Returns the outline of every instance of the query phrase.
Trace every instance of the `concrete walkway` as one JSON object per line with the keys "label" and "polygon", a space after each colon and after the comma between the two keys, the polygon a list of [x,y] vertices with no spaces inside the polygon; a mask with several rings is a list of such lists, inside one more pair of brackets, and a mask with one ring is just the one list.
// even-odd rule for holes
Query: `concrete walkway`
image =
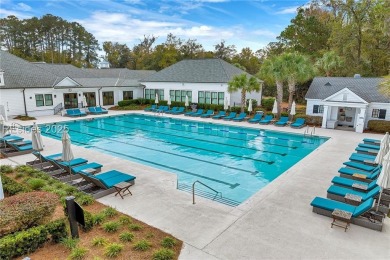
{"label": "concrete walkway", "polygon": [[[365,137],[380,139],[382,135],[366,134],[324,129],[316,129],[316,135],[331,137],[328,141],[238,207],[232,208],[200,197],[196,198],[197,203],[192,205],[192,194],[176,190],[176,175],[146,166],[74,145],[73,149],[75,156],[85,157],[91,161],[101,162],[104,166],[103,171],[117,169],[137,176],[136,185],[131,188],[133,196],[125,196],[123,200],[112,195],[99,199],[103,203],[114,207],[148,224],[163,230],[184,241],[184,246],[179,259],[325,259],[390,259],[390,221],[387,217],[382,233],[357,226],[352,224],[346,233],[342,228],[330,228],[331,218],[312,213],[311,200],[316,196],[326,197],[326,191],[332,179],[360,141]],[[45,150],[43,154],[58,153],[61,148],[60,141],[44,137]],[[238,125],[251,127],[299,133],[303,133],[305,129],[278,128],[274,126],[253,125],[243,122]],[[0,164],[22,164],[34,158],[31,154],[0,160]],[[57,121],[70,120],[59,116],[39,117],[38,124]],[[221,123],[211,119],[204,119],[205,122]],[[121,112],[110,111],[110,116]],[[175,118],[184,118],[184,116],[175,116]],[[31,138],[26,133],[25,138]]]}

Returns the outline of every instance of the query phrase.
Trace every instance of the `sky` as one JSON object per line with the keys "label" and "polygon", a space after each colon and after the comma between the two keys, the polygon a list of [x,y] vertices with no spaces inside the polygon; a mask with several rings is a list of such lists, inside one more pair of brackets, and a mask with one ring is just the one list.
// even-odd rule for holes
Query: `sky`
{"label": "sky", "polygon": [[100,44],[106,41],[118,42],[122,44],[126,44],[131,48],[140,42],[144,35],[157,36],[157,43],[164,42],[167,34],[171,33],[185,40],[190,39],[196,39],[207,50],[214,50],[214,46],[224,40],[229,45],[235,45],[239,52],[242,48],[248,47],[255,51],[264,47],[270,42],[275,41],[277,36],[290,24],[291,19],[295,17],[297,8],[306,4],[309,0],[181,0],[53,0],[0,0],[0,17],[3,18],[9,15],[14,15],[21,19],[33,17],[40,17],[46,14],[50,14],[61,17],[69,22],[78,22],[89,32],[93,34]]}

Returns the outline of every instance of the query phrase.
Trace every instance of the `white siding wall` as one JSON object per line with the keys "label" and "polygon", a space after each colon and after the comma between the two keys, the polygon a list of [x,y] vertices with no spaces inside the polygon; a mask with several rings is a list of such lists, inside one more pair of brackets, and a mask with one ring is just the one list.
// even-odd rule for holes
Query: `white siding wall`
{"label": "white siding wall", "polygon": [[[390,103],[370,103],[368,107],[366,116],[365,127],[367,127],[367,124],[369,120],[383,120],[390,121]],[[385,119],[373,118],[372,117],[372,113],[373,109],[386,109],[386,117]]]}
{"label": "white siding wall", "polygon": [[1,89],[0,92],[0,105],[4,106],[5,111],[7,111],[7,115],[11,118],[14,116],[19,115],[24,115],[25,113],[23,100],[23,96],[22,89]]}
{"label": "white siding wall", "polygon": [[316,105],[323,105],[323,102],[321,100],[311,99],[307,99],[306,114],[312,116],[322,116],[322,112],[321,114],[313,114],[313,106]]}

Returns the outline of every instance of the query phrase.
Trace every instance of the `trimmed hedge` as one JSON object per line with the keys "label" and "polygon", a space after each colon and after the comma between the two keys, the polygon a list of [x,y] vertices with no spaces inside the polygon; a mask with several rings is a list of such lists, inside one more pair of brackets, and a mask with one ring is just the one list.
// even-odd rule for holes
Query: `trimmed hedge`
{"label": "trimmed hedge", "polygon": [[218,111],[224,110],[224,106],[223,105],[211,104],[197,104],[197,109],[211,110]]}
{"label": "trimmed hedge", "polygon": [[311,116],[303,114],[296,114],[294,117],[294,121],[297,118],[301,118],[305,119],[305,121],[307,125],[316,126],[321,126],[322,124],[322,117],[320,116]]}
{"label": "trimmed hedge", "polygon": [[52,215],[59,200],[56,194],[45,192],[30,192],[28,193],[23,193],[8,197],[1,201],[0,202],[0,236],[8,234],[38,225],[44,223]]}
{"label": "trimmed hedge", "polygon": [[369,120],[368,123],[368,130],[373,131],[371,132],[383,133],[388,132],[390,128],[390,121],[382,120]]}
{"label": "trimmed hedge", "polygon": [[23,185],[10,178],[4,174],[1,174],[1,176],[3,187],[4,193],[8,196],[12,196],[20,193],[32,191],[30,189]]}
{"label": "trimmed hedge", "polygon": [[66,225],[66,220],[67,219],[63,218],[51,222],[47,224],[46,225],[47,230],[48,232],[51,236],[51,240],[56,243],[59,243],[61,240],[62,239],[68,236],[67,226]]}
{"label": "trimmed hedge", "polygon": [[273,109],[273,105],[275,100],[274,98],[265,98],[263,99],[262,100],[262,107],[266,110],[271,111]]}

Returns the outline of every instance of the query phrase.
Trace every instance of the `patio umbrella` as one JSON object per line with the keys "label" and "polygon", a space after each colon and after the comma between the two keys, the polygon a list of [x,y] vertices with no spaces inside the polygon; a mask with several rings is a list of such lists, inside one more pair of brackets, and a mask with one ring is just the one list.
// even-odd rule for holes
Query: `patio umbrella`
{"label": "patio umbrella", "polygon": [[224,106],[224,110],[228,110],[229,106],[229,102],[228,97],[225,97]]}
{"label": "patio umbrella", "polygon": [[293,101],[290,112],[290,114],[292,117],[293,120],[295,113],[296,115],[296,105],[295,101]]}
{"label": "patio umbrella", "polygon": [[71,160],[75,158],[74,157],[71,147],[71,142],[70,137],[67,130],[66,129],[63,131],[62,140],[62,145],[63,145],[62,149],[62,153],[61,160],[64,162],[69,162],[69,174],[71,174],[70,163]]}
{"label": "patio umbrella", "polygon": [[252,103],[252,99],[249,99],[248,110],[248,111],[250,115],[253,110],[252,105],[253,107]]}
{"label": "patio umbrella", "polygon": [[169,95],[167,103],[170,108],[171,105],[171,97]]}
{"label": "patio umbrella", "polygon": [[387,189],[390,188],[390,176],[389,178],[390,172],[390,152],[388,152],[383,158],[382,165],[382,169],[380,174],[377,180],[377,185],[381,187],[381,191],[379,197],[378,203],[377,206],[376,211],[378,211],[379,206],[381,198],[383,191],[383,189]]}
{"label": "patio umbrella", "polygon": [[389,134],[387,131],[386,133],[382,139],[381,140],[380,144],[380,148],[377,155],[375,159],[375,163],[378,164],[382,164],[382,160],[386,153],[387,154],[389,150],[389,145],[390,139]]}
{"label": "patio umbrella", "polygon": [[276,98],[273,105],[272,113],[275,114],[277,114],[278,110],[277,112],[277,103]]}
{"label": "patio umbrella", "polygon": [[6,133],[6,129],[4,123],[5,121],[3,116],[1,114],[0,116],[0,138],[3,138],[4,137]]}
{"label": "patio umbrella", "polygon": [[155,104],[158,104],[159,102],[158,94],[156,92],[155,99]]}
{"label": "patio umbrella", "polygon": [[83,107],[87,107],[88,105],[87,100],[85,94],[83,97]]}
{"label": "patio umbrella", "polygon": [[188,95],[186,95],[185,100],[185,106],[188,107],[189,105],[189,100]]}
{"label": "patio umbrella", "polygon": [[35,122],[34,122],[31,133],[32,133],[32,138],[31,136],[33,150],[38,151],[42,151],[43,149],[43,144],[41,134],[41,132],[39,128],[36,124]]}
{"label": "patio umbrella", "polygon": [[4,194],[2,184],[1,175],[0,178],[0,202],[3,198],[4,200]]}

